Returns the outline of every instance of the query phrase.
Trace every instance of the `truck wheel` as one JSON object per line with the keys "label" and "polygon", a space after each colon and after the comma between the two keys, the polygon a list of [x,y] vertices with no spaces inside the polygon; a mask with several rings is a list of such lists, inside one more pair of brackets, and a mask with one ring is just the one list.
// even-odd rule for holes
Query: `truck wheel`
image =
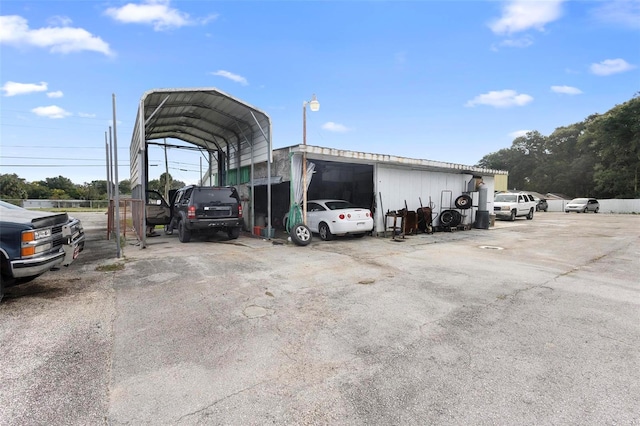
{"label": "truck wheel", "polygon": [[594,213],[598,213],[599,212],[599,208],[596,208],[594,211]]}
{"label": "truck wheel", "polygon": [[516,211],[515,209],[511,211],[510,220],[511,221],[515,221],[516,217]]}
{"label": "truck wheel", "polygon": [[189,242],[191,238],[191,234],[189,230],[187,229],[185,224],[184,221],[180,221],[178,225],[178,231],[179,241],[183,243],[187,243]]}
{"label": "truck wheel", "polygon": [[460,209],[467,209],[471,207],[472,205],[472,198],[468,195],[464,194],[456,198],[455,202],[455,206]]}
{"label": "truck wheel", "polygon": [[527,216],[526,217],[527,220],[532,220],[534,215],[534,210],[535,209],[531,208]]}
{"label": "truck wheel", "polygon": [[310,243],[312,238],[312,234],[310,230],[306,225],[302,224],[297,224],[292,227],[290,232],[290,236],[292,240],[296,245],[301,246],[305,246]]}
{"label": "truck wheel", "polygon": [[454,219],[455,221],[454,215],[452,210],[445,210],[441,212],[440,217],[440,224],[446,227],[455,226],[454,224],[453,226]]}

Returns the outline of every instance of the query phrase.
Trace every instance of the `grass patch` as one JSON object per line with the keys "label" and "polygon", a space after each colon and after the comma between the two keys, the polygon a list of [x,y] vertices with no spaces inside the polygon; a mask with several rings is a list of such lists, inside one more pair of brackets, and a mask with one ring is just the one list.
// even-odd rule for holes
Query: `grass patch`
{"label": "grass patch", "polygon": [[119,271],[124,269],[124,264],[122,263],[115,263],[113,264],[98,266],[95,271],[104,272],[112,272]]}

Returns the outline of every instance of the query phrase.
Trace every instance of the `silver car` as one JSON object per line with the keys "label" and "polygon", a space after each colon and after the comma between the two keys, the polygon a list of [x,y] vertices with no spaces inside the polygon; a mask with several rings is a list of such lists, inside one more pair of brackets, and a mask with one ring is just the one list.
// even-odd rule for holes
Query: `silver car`
{"label": "silver car", "polygon": [[591,211],[595,213],[599,213],[599,203],[596,199],[592,198],[577,198],[570,201],[565,207],[565,212],[567,213],[571,212],[584,213]]}

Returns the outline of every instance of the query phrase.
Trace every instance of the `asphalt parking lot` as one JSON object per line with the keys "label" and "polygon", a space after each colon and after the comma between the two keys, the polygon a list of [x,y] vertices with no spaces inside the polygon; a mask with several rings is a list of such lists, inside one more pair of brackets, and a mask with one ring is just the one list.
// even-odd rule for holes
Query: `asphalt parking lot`
{"label": "asphalt parking lot", "polygon": [[229,242],[222,237],[179,244],[177,235],[152,237],[144,250],[130,242],[117,260],[114,242],[106,240],[105,214],[77,214],[87,229],[86,249],[70,267],[48,273],[29,284],[9,289],[0,307],[0,425],[178,424],[254,425],[273,424],[318,425],[562,425],[640,425],[640,215],[541,213],[533,221],[497,222],[495,228],[408,236],[403,240],[370,237],[323,242],[316,238],[308,247],[297,247],[283,239],[267,240],[246,235]]}

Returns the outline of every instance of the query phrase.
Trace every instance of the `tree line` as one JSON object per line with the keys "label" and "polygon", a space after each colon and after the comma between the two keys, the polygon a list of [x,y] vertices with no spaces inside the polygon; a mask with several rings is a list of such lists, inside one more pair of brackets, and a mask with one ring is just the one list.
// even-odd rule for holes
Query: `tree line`
{"label": "tree line", "polygon": [[[614,107],[605,113],[591,115],[581,122],[558,128],[548,137],[535,130],[513,140],[512,146],[484,156],[476,166],[492,169],[505,170],[509,172],[508,184],[510,188],[547,193],[563,194],[569,197],[624,198],[640,198],[640,91],[630,100]],[[43,181],[27,182],[15,174],[0,174],[0,199],[62,199],[97,200],[108,198],[107,180],[97,180],[79,185],[62,176],[48,178]],[[148,188],[165,193],[167,178],[169,190],[184,187],[184,182],[173,180],[170,174],[164,172],[159,179],[149,181]],[[118,183],[119,194],[131,194],[129,179]]]}
{"label": "tree line", "polygon": [[545,136],[536,131],[532,131],[514,140],[511,147],[486,155],[478,162],[477,166],[509,171],[508,184],[510,189],[527,190],[542,193],[552,193],[563,194],[570,197],[623,198],[640,198],[640,91],[630,100],[614,107],[605,113],[591,115],[581,122],[558,128],[549,136]]}
{"label": "tree line", "polygon": [[[0,174],[0,199],[9,200],[27,199],[74,200],[106,200],[110,191],[107,180],[95,180],[89,183],[75,184],[68,178],[61,176],[50,178],[40,181],[29,182],[15,174]],[[169,183],[169,189],[178,189],[185,186],[184,182],[172,178],[170,174],[164,172],[159,178],[149,181],[148,188],[164,193],[167,178]],[[130,180],[123,180],[118,183],[118,193],[125,196],[131,194]],[[111,183],[111,193],[115,193],[115,185]]]}

